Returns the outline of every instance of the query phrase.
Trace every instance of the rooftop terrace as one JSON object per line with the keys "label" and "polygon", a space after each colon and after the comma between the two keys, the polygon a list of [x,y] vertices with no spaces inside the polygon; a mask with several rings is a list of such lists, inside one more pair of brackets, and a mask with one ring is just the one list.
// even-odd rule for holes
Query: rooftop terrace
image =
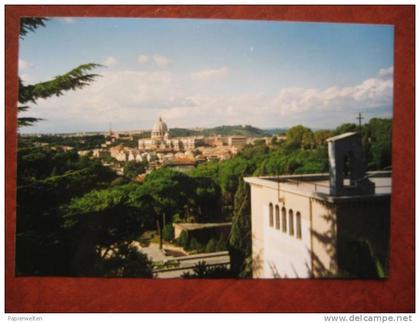
{"label": "rooftop terrace", "polygon": [[[249,183],[283,191],[293,192],[325,199],[325,198],[330,197],[330,178],[328,173],[323,173],[319,174],[291,175],[275,176],[253,177],[247,177],[243,179]],[[375,185],[375,193],[367,196],[378,196],[389,195],[391,192],[392,180],[390,171],[378,171],[376,172],[368,172],[367,175],[370,181],[372,181]],[[334,199],[338,199],[349,198],[350,196],[342,196],[338,197],[334,197]],[[344,179],[344,185],[349,185],[349,179]],[[361,198],[361,196],[351,196],[356,198]]]}

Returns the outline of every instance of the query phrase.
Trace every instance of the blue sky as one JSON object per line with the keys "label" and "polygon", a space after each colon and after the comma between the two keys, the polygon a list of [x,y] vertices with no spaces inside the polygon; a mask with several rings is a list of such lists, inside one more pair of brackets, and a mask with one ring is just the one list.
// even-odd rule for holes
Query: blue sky
{"label": "blue sky", "polygon": [[377,25],[214,20],[83,18],[62,19],[56,18],[47,22],[46,26],[20,40],[19,73],[26,84],[47,80],[81,64],[92,62],[107,65],[96,71],[103,76],[85,89],[67,93],[61,97],[38,101],[26,114],[46,119],[33,127],[27,128],[22,132],[61,132],[106,130],[112,121],[115,130],[149,129],[157,117],[162,116],[170,127],[208,127],[225,124],[250,124],[260,127],[288,127],[299,123],[314,128],[332,128],[344,122],[353,122],[359,110],[368,117],[392,117],[393,61],[393,27],[389,25]]}

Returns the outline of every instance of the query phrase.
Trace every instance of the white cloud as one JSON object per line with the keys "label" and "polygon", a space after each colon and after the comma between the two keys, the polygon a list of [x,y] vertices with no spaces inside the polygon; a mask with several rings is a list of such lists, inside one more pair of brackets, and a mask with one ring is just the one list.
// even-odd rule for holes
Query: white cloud
{"label": "white cloud", "polygon": [[190,106],[195,104],[186,98],[187,97],[174,83],[173,76],[170,72],[164,71],[147,72],[126,70],[122,71],[108,70],[100,73],[102,77],[98,78],[88,86],[82,89],[67,92],[62,96],[49,98],[45,100],[39,100],[37,105],[30,109],[30,114],[49,120],[38,125],[45,127],[47,122],[57,127],[72,119],[75,128],[81,124],[89,124],[92,129],[103,129],[111,120],[116,126],[120,124],[122,128],[126,127],[136,129],[143,127],[147,127],[153,123],[159,111],[175,106]]}
{"label": "white cloud", "polygon": [[22,71],[27,69],[33,66],[28,62],[29,61],[23,59],[19,59],[18,62],[19,70]]}
{"label": "white cloud", "polygon": [[385,106],[392,106],[393,90],[393,82],[392,78],[393,68],[391,67],[387,69],[381,69],[376,77],[368,79],[356,85],[345,87],[339,87],[333,86],[326,89],[288,88],[282,89],[279,94],[273,101],[273,107],[283,116],[302,114],[308,112],[324,113],[330,111],[335,111],[368,109],[381,108]]}
{"label": "white cloud", "polygon": [[150,58],[146,55],[139,55],[137,59],[137,62],[142,65],[148,63],[149,59]]}
{"label": "white cloud", "polygon": [[326,88],[300,88],[292,87],[280,89],[278,93],[246,92],[231,94],[224,94],[198,90],[193,86],[195,81],[188,77],[162,70],[145,72],[129,70],[121,71],[107,70],[89,86],[80,90],[67,92],[65,95],[42,100],[28,112],[32,116],[43,118],[47,120],[38,125],[44,128],[51,127],[57,130],[81,127],[85,130],[106,129],[111,120],[116,129],[146,129],[151,127],[157,116],[161,115],[167,122],[169,127],[206,127],[227,124],[250,124],[261,127],[275,127],[291,126],[299,123],[314,127],[329,126],[333,127],[344,122],[352,122],[359,111],[379,116],[392,114],[393,83],[391,69],[387,73],[379,72],[373,77],[355,84],[344,87],[333,86]]}
{"label": "white cloud", "polygon": [[171,63],[170,59],[162,55],[155,55],[152,57],[155,63],[160,67],[164,67],[170,64]]}
{"label": "white cloud", "polygon": [[193,73],[192,72],[190,76],[192,80],[206,80],[212,78],[217,78],[226,76],[230,70],[226,67],[220,67],[222,68],[214,69],[207,69],[199,71]]}
{"label": "white cloud", "polygon": [[117,64],[118,61],[115,57],[111,56],[110,56],[105,59],[103,64],[109,67],[114,66],[116,64]]}

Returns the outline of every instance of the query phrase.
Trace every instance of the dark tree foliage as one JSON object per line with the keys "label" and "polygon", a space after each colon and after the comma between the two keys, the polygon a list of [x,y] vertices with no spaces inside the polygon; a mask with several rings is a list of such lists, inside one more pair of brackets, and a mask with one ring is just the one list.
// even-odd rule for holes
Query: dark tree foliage
{"label": "dark tree foliage", "polygon": [[288,146],[289,147],[294,149],[299,148],[304,148],[305,145],[310,144],[310,141],[308,144],[308,142],[312,136],[312,131],[308,128],[305,127],[301,125],[297,125],[289,129],[288,130],[286,134],[287,138],[286,142]]}
{"label": "dark tree foliage", "polygon": [[[92,191],[80,198],[73,200],[66,209],[64,217],[65,221],[63,225],[71,234],[74,240],[72,242],[74,251],[72,265],[73,270],[81,275],[103,275],[102,271],[98,269],[97,264],[102,262],[105,267],[112,260],[112,264],[120,264],[121,268],[130,265],[126,262],[133,260],[135,250],[127,249],[127,244],[139,237],[145,230],[149,230],[154,226],[150,214],[153,210],[146,195],[140,196],[136,191],[136,185],[131,184],[110,189],[96,191]],[[108,275],[120,276],[127,271],[107,271]],[[131,193],[136,195],[136,203],[132,203]],[[141,271],[148,268],[137,268]]]}
{"label": "dark tree foliage", "polygon": [[122,244],[118,246],[117,251],[109,256],[109,258],[104,260],[101,266],[103,269],[103,276],[108,277],[119,277],[152,278],[154,277],[153,270],[153,265],[152,260],[147,257],[146,255],[141,253],[136,249],[130,245],[126,244]]}
{"label": "dark tree foliage", "polygon": [[174,229],[172,224],[166,224],[163,228],[162,232],[163,238],[166,241],[172,241],[174,238]]}
{"label": "dark tree foliage", "polygon": [[138,175],[144,173],[146,168],[146,163],[142,162],[130,161],[126,163],[126,164],[123,171],[124,176],[128,177],[129,178],[134,178]]}
{"label": "dark tree foliage", "polygon": [[368,165],[369,169],[378,169],[378,170],[391,168],[392,160],[391,162],[392,150],[392,119],[387,119],[374,118],[369,121],[370,122],[362,127],[362,138],[368,160]]}
{"label": "dark tree foliage", "polygon": [[172,222],[174,214],[179,214],[182,221],[190,222],[192,221],[197,222],[216,221],[220,219],[220,190],[217,184],[209,178],[195,177],[191,177],[183,173],[175,171],[169,168],[162,168],[147,175],[144,182],[144,186],[156,201],[156,212],[159,214],[166,214],[166,222]]}
{"label": "dark tree foliage", "polygon": [[46,134],[33,137],[19,137],[19,148],[24,148],[22,147],[30,148],[36,145],[42,144],[47,145],[52,147],[57,146],[68,146],[73,148],[77,151],[82,150],[88,150],[96,148],[100,148],[101,144],[105,143],[105,135],[95,135],[77,136],[65,137],[58,135],[44,135]]}
{"label": "dark tree foliage", "polygon": [[231,271],[235,276],[246,277],[251,273],[245,267],[246,259],[251,256],[251,218],[249,185],[242,180],[235,195],[234,213],[232,221],[232,226],[229,239],[229,246],[228,246],[231,262]]}
{"label": "dark tree foliage", "polygon": [[22,17],[20,21],[20,37],[23,38],[30,32],[34,32],[37,28],[41,27],[45,27],[45,22],[48,21],[48,18],[40,17]]}
{"label": "dark tree foliage", "polygon": [[85,158],[81,158],[76,154],[72,152],[54,151],[50,149],[33,147],[18,150],[17,202],[16,211],[16,273],[20,275],[59,275],[74,274],[69,263],[73,253],[72,244],[72,238],[69,231],[63,227],[64,219],[63,207],[73,199],[81,196],[96,188],[107,187],[116,176],[113,172],[96,161]]}

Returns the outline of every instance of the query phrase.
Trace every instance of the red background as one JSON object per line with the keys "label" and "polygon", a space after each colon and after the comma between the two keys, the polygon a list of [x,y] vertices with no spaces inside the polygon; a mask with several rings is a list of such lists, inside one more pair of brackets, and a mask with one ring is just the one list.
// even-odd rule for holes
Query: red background
{"label": "red background", "polygon": [[[414,6],[6,6],[6,210],[5,226],[6,230],[6,312],[414,312],[414,306],[414,109]],[[393,24],[395,28],[395,61],[393,151],[393,188],[391,212],[391,235],[390,278],[382,281],[344,280],[158,280],[132,279],[21,277],[14,277],[15,205],[16,135],[17,65],[19,20],[20,16],[83,16],[124,17],[156,17],[252,19]]]}

